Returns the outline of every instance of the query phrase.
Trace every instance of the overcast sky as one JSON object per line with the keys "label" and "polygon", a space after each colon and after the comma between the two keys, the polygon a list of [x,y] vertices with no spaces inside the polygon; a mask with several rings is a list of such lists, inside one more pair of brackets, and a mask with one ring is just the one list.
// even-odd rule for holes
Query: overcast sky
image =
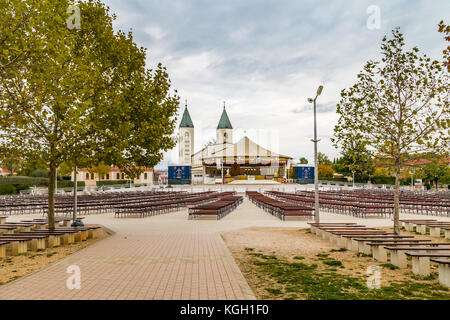
{"label": "overcast sky", "polygon": [[[169,75],[183,102],[178,113],[183,113],[185,98],[195,127],[195,151],[199,151],[207,141],[215,137],[215,132],[225,100],[230,121],[235,129],[234,142],[245,135],[274,151],[297,158],[304,156],[312,162],[313,156],[313,119],[312,106],[306,99],[314,95],[319,84],[324,84],[324,90],[318,101],[318,119],[319,151],[326,153],[332,159],[340,154],[330,142],[337,119],[335,111],[340,91],[354,84],[357,74],[368,59],[379,59],[381,39],[398,25],[404,34],[408,47],[415,46],[433,58],[440,58],[445,45],[442,35],[437,32],[437,24],[442,19],[450,21],[450,1],[415,1],[411,0],[395,1],[331,0],[327,1],[237,0],[206,1],[172,0],[103,0],[117,16],[114,26],[125,31],[132,30],[137,44],[148,49],[147,66],[152,69],[159,61],[168,68]],[[177,163],[178,148],[165,155],[166,160]],[[374,4],[380,9],[380,24],[376,27]]]}

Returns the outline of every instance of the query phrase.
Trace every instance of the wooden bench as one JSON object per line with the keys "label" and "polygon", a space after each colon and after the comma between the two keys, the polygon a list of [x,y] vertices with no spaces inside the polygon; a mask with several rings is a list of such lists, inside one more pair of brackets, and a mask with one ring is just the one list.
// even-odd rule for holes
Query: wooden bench
{"label": "wooden bench", "polygon": [[425,252],[427,253],[411,252],[405,252],[406,255],[411,257],[412,259],[412,269],[414,274],[417,274],[423,276],[428,276],[430,273],[430,258],[450,258],[450,252],[444,253],[434,253],[436,252],[431,253]]}
{"label": "wooden bench", "polygon": [[[10,234],[6,236],[2,237],[0,237],[0,241],[6,240],[11,241],[9,240],[20,239],[26,239],[27,241],[27,250],[26,250],[22,252],[31,251],[35,251],[42,250],[46,248],[46,240],[48,237],[48,235],[39,234],[35,234],[27,232],[23,233],[18,233]],[[13,254],[16,253],[15,250]]]}
{"label": "wooden bench", "polygon": [[358,224],[356,223],[318,223],[308,222],[309,226],[310,224],[311,233],[316,234],[317,234],[317,230],[321,227],[324,227],[329,226],[327,227],[338,226],[342,227],[349,226],[354,226]]}
{"label": "wooden bench", "polygon": [[364,235],[366,236],[358,235],[345,235],[341,237],[341,247],[347,248],[348,250],[355,251],[359,252],[359,240],[364,240],[368,242],[375,240],[399,239],[404,239],[413,238],[413,236],[396,235],[391,233],[385,233],[387,234],[373,235]]}
{"label": "wooden bench", "polygon": [[388,246],[383,248],[387,249],[390,253],[390,258],[391,264],[392,264],[400,268],[407,268],[407,259],[406,252],[411,251],[409,252],[416,251],[421,251],[428,252],[426,251],[440,252],[438,251],[450,252],[450,247],[390,247]]}
{"label": "wooden bench", "polygon": [[431,259],[431,261],[439,264],[439,281],[441,285],[445,286],[450,288],[450,259]]}
{"label": "wooden bench", "polygon": [[2,224],[6,223],[7,216],[0,216],[0,224]]}

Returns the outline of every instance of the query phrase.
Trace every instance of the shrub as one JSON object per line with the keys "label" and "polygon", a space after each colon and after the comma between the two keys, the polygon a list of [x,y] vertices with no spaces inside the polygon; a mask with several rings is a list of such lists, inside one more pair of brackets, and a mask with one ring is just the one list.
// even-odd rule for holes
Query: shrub
{"label": "shrub", "polygon": [[47,170],[43,169],[38,169],[34,170],[31,174],[31,177],[39,177],[48,178],[48,176],[49,174]]}
{"label": "shrub", "polygon": [[[62,181],[58,181],[57,186],[59,188],[72,188],[74,185],[73,181],[61,180]],[[85,182],[83,181],[77,181],[77,185],[78,187],[82,187],[85,186]]]}
{"label": "shrub", "polygon": [[7,195],[16,194],[17,192],[16,188],[11,184],[1,184],[0,187],[0,195]]}
{"label": "shrub", "polygon": [[106,180],[102,181],[96,181],[96,185],[99,186],[113,185],[122,184],[129,184],[129,180]]}
{"label": "shrub", "polygon": [[17,193],[18,193],[22,190],[26,190],[29,189],[29,185],[24,183],[20,184],[16,184],[12,185],[15,187]]}
{"label": "shrub", "polygon": [[5,177],[0,177],[0,184],[27,184],[30,186],[47,187],[48,185],[48,178],[37,177],[17,176],[3,176]]}

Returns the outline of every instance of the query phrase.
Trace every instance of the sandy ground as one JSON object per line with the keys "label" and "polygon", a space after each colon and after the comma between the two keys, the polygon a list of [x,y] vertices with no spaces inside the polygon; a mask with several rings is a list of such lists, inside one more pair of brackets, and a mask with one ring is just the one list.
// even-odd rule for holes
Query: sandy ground
{"label": "sandy ground", "polygon": [[27,253],[15,256],[9,256],[5,258],[0,258],[0,286],[16,279],[22,277],[40,269],[65,257],[84,248],[108,237],[109,235],[103,229],[98,231],[98,238],[94,239],[89,239],[80,243],[76,243],[64,246],[53,248],[47,248],[42,251],[27,252]]}
{"label": "sandy ground", "polygon": [[[263,299],[267,294],[266,289],[270,280],[255,272],[250,260],[249,254],[254,252],[269,255],[273,254],[282,259],[292,262],[301,262],[309,264],[317,264],[320,270],[324,270],[328,267],[321,263],[324,258],[316,255],[326,255],[343,263],[343,268],[336,268],[337,272],[344,275],[367,278],[367,269],[371,266],[378,266],[381,270],[381,285],[388,285],[392,282],[411,280],[412,275],[411,268],[391,270],[369,257],[362,256],[353,251],[331,252],[329,250],[336,250],[340,248],[330,242],[310,233],[308,229],[288,228],[255,228],[250,228],[223,233],[222,237],[229,248],[238,265],[258,299]],[[439,239],[407,232],[401,234],[412,234],[419,238],[431,239],[435,242],[444,242],[443,238]],[[437,266],[432,265],[432,271],[437,278]]]}

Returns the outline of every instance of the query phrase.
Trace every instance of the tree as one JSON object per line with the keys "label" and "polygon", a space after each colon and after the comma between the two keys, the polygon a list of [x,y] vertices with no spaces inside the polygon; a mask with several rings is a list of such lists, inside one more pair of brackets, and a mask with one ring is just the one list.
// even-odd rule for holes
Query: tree
{"label": "tree", "polygon": [[[448,42],[450,42],[450,25],[447,25],[443,22],[445,21],[440,21],[439,25],[438,26],[438,32],[443,33],[444,35],[444,39]],[[450,72],[450,45],[446,45],[448,46],[443,50],[443,56],[444,60],[443,62],[444,66],[446,66],[448,71]]]}
{"label": "tree", "polygon": [[[160,63],[154,71],[145,69],[146,49],[136,47],[131,33],[115,32],[111,24],[114,18],[103,4],[94,0],[78,3],[83,19],[81,29],[69,29],[66,24],[69,14],[67,10],[70,2],[66,0],[25,0],[33,13],[25,24],[20,22],[22,18],[13,13],[25,1],[7,0],[12,25],[16,26],[1,43],[0,52],[3,65],[0,90],[0,142],[4,147],[20,150],[25,159],[37,159],[44,162],[49,171],[48,208],[49,227],[54,228],[54,196],[56,169],[62,162],[67,161],[76,167],[87,162],[94,164],[103,161],[108,165],[115,164],[131,177],[140,174],[144,166],[154,166],[162,157],[162,152],[176,145],[172,135],[175,124],[179,97],[170,93],[170,81],[164,67]],[[36,44],[32,51],[23,55],[22,63],[6,68],[4,61],[11,61],[11,48],[18,47],[14,42]]]}
{"label": "tree", "polygon": [[318,176],[321,178],[332,178],[334,174],[334,171],[331,165],[325,164],[319,164],[318,167]]}
{"label": "tree", "polygon": [[430,183],[431,184],[435,183],[436,191],[438,188],[438,183],[444,176],[448,175],[449,168],[448,167],[446,163],[442,161],[432,161],[424,166],[423,168],[424,178],[425,181]]}
{"label": "tree", "polygon": [[[374,169],[373,153],[369,151],[363,141],[358,140],[354,140],[348,141],[348,144],[344,144],[341,151],[342,157],[337,160],[335,165],[333,165],[334,169],[340,173],[346,175],[354,175],[356,181],[366,182],[373,173]],[[336,140],[332,138],[335,147],[338,147]]]}
{"label": "tree", "polygon": [[324,153],[320,152],[318,152],[318,163],[321,164],[331,165],[332,163],[329,159]]}
{"label": "tree", "polygon": [[403,36],[398,28],[392,31],[393,39],[383,38],[381,47],[382,55],[381,62],[369,61],[358,75],[358,82],[349,89],[341,91],[341,99],[337,106],[337,112],[340,116],[337,124],[334,129],[336,142],[344,145],[355,139],[360,140],[392,162],[395,174],[394,203],[394,231],[397,235],[400,231],[399,222],[399,186],[401,169],[405,163],[405,155],[413,151],[438,150],[444,151],[448,149],[449,124],[448,91],[449,93],[448,75],[438,61],[433,61],[425,55],[419,55],[419,50],[415,47],[410,51],[405,50]]}
{"label": "tree", "polygon": [[299,159],[299,163],[302,164],[308,164],[308,160],[304,157],[302,157]]}
{"label": "tree", "polygon": [[92,168],[90,168],[89,172],[94,173],[96,173],[98,177],[102,177],[110,173],[111,169],[111,167],[107,165],[106,165],[102,162],[97,165],[92,166]]}

